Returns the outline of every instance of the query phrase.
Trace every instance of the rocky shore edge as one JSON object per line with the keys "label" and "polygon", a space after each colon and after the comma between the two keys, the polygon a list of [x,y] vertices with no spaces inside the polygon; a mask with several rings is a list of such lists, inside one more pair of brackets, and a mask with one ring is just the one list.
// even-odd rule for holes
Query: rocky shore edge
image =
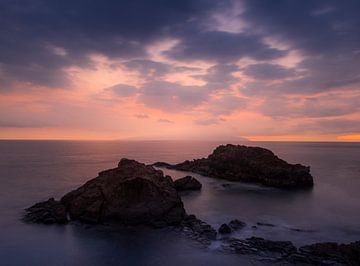
{"label": "rocky shore edge", "polygon": [[124,158],[119,162],[118,167],[100,172],[98,176],[90,180],[78,188],[66,194],[59,201],[52,198],[46,201],[35,204],[26,210],[23,221],[30,223],[55,224],[64,224],[75,221],[87,224],[112,224],[128,226],[146,225],[157,228],[166,227],[175,228],[187,237],[207,246],[215,242],[221,243],[219,251],[252,256],[261,260],[293,264],[312,265],[360,265],[360,241],[347,244],[327,243],[318,243],[297,248],[290,241],[274,241],[256,237],[244,239],[239,239],[232,237],[231,233],[242,229],[246,224],[238,220],[233,220],[226,224],[222,224],[218,230],[195,216],[186,213],[178,191],[201,189],[201,184],[191,176],[186,176],[175,184],[170,176],[164,175],[162,171],[148,165]]}

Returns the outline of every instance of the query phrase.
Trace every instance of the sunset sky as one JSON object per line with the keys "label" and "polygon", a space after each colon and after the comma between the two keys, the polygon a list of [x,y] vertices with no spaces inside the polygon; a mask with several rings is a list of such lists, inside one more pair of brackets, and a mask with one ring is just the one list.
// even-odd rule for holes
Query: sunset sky
{"label": "sunset sky", "polygon": [[360,0],[334,1],[279,0],[275,1],[239,0],[199,1],[181,0],[80,1],[56,0],[0,0],[0,139],[113,139],[136,140],[186,139],[203,140],[235,140],[245,138],[252,140],[348,141],[360,141]]}

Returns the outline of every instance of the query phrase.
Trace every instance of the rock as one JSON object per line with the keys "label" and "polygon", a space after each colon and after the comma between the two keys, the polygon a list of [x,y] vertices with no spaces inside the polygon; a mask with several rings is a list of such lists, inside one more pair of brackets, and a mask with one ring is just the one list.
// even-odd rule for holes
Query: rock
{"label": "rock", "polygon": [[347,244],[340,244],[332,242],[321,243],[317,243],[309,245],[304,246],[299,248],[299,252],[294,256],[289,257],[288,260],[292,262],[303,262],[311,264],[320,265],[333,265],[337,264],[352,265],[360,265],[360,241]]}
{"label": "rock", "polygon": [[198,180],[191,176],[185,176],[185,177],[175,180],[174,183],[175,189],[178,191],[199,190],[202,188],[202,185]]}
{"label": "rock", "polygon": [[233,230],[237,230],[241,229],[246,226],[246,223],[243,222],[236,219],[232,220],[229,223],[229,227]]}
{"label": "rock", "polygon": [[278,241],[266,240],[262,238],[255,237],[251,237],[243,240],[234,238],[230,238],[224,243],[223,247],[225,250],[229,250],[239,254],[251,254],[261,256],[271,256],[276,257],[276,256],[280,257],[287,256],[296,252],[297,250],[295,246],[289,241]]}
{"label": "rock", "polygon": [[66,209],[72,219],[82,221],[88,223],[114,223],[128,225],[152,225],[157,227],[161,227],[169,225],[178,225],[183,220],[185,213],[182,201],[174,187],[171,177],[163,175],[163,172],[146,165],[133,160],[126,159],[122,159],[119,163],[117,168],[107,170],[99,173],[98,177],[92,179],[77,189],[63,196],[59,204],[57,201],[57,206],[62,207],[62,211]]}
{"label": "rock", "polygon": [[159,167],[167,167],[172,166],[168,163],[164,162],[156,162],[152,164],[152,166]]}
{"label": "rock", "polygon": [[257,222],[257,225],[260,226],[275,227],[275,225],[270,223]]}
{"label": "rock", "polygon": [[218,230],[219,233],[222,234],[229,234],[233,231],[232,230],[227,224],[222,224]]}
{"label": "rock", "polygon": [[203,221],[199,219],[194,215],[186,215],[181,224],[183,231],[187,237],[191,238],[200,242],[206,245],[210,245],[211,241],[216,239],[217,233],[215,229],[210,225]]}
{"label": "rock", "polygon": [[64,224],[68,222],[66,210],[65,206],[58,201],[54,200],[54,198],[51,198],[46,201],[38,203],[26,209],[26,213],[23,220],[30,223],[36,223],[53,224],[55,223]]}
{"label": "rock", "polygon": [[299,164],[290,164],[278,158],[272,151],[258,147],[250,147],[239,145],[234,145],[229,144],[218,146],[208,158],[197,159],[173,165],[167,164],[163,164],[163,166],[172,169],[192,172],[211,177],[233,181],[238,181],[262,184],[262,185],[281,188],[309,188],[313,187],[313,179],[310,173],[310,168]]}

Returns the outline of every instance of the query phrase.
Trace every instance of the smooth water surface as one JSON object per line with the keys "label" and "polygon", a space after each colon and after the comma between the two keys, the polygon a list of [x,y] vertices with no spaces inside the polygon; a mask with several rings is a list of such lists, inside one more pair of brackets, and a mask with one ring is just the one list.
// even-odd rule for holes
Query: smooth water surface
{"label": "smooth water surface", "polygon": [[[248,259],[239,256],[222,254],[216,250],[216,246],[206,249],[170,230],[133,229],[129,231],[119,231],[100,229],[79,225],[56,226],[32,225],[22,223],[20,219],[24,208],[36,202],[52,197],[59,198],[67,192],[79,186],[102,170],[114,167],[123,156],[147,163],[162,161],[173,163],[207,156],[221,142],[157,141],[152,142],[92,141],[0,141],[0,249],[1,265],[221,265],[246,265],[251,263]],[[281,158],[293,163],[299,163],[311,166],[311,172],[315,179],[315,188],[309,191],[287,191],[219,180],[195,175],[203,184],[202,191],[181,194],[188,213],[192,213],[216,227],[234,217],[249,224],[244,229],[236,233],[236,237],[262,236],[269,239],[290,240],[297,245],[323,241],[349,242],[360,239],[360,143],[249,142],[245,145],[261,146],[270,149]],[[163,170],[175,179],[187,174],[176,171]],[[258,222],[274,224],[274,226],[254,226]]]}

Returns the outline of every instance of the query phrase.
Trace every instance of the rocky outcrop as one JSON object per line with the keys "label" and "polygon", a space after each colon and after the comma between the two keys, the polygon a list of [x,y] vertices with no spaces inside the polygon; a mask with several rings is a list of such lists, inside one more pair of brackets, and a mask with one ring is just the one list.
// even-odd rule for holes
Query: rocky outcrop
{"label": "rocky outcrop", "polygon": [[173,165],[162,162],[153,164],[156,166],[179,170],[192,172],[211,177],[233,181],[238,181],[254,183],[258,183],[267,186],[282,188],[309,188],[313,186],[313,179],[310,173],[310,168],[299,164],[290,164],[279,158],[271,151],[260,147],[250,147],[239,145],[233,145],[230,144],[218,146],[208,158],[197,159]]}
{"label": "rocky outcrop", "polygon": [[[163,175],[163,172],[146,165],[133,160],[126,159],[122,159],[119,163],[117,168],[107,170],[99,173],[98,177],[92,179],[77,189],[63,196],[60,202],[56,202],[56,208],[61,210],[65,213],[69,213],[71,220],[77,220],[89,223],[114,223],[130,225],[144,224],[160,227],[179,224],[183,220],[185,213],[182,201],[174,187],[171,177]],[[44,211],[40,212],[35,206],[47,206],[44,202],[27,209],[27,217],[32,217],[38,222],[45,222],[48,220],[42,218]],[[54,206],[44,209],[53,213]]]}
{"label": "rocky outcrop", "polygon": [[52,224],[56,223],[60,224],[64,224],[68,222],[66,209],[65,206],[58,201],[54,200],[54,198],[50,198],[49,200],[42,202],[36,204],[26,209],[26,214],[23,220],[30,223],[39,223]]}
{"label": "rocky outcrop", "polygon": [[174,183],[175,189],[178,191],[183,191],[196,190],[200,190],[202,187],[202,185],[198,180],[191,176],[185,176],[185,177],[175,180]]}
{"label": "rocky outcrop", "polygon": [[217,233],[215,229],[210,225],[203,221],[199,219],[194,215],[186,215],[181,224],[182,230],[185,235],[190,238],[200,242],[205,245],[210,245],[212,241],[216,239]]}

